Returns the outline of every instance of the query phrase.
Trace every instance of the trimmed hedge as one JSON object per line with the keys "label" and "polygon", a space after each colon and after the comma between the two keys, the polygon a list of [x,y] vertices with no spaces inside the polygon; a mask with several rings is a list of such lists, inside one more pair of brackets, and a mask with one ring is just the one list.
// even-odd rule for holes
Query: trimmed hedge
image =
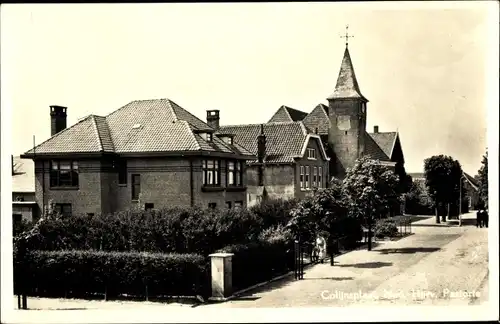
{"label": "trimmed hedge", "polygon": [[[82,297],[97,294],[106,294],[107,298],[113,298],[124,294],[145,297],[149,297],[166,295],[170,296],[197,295],[207,296],[210,292],[210,265],[206,257],[195,254],[167,254],[131,252],[77,251],[33,251],[26,256],[26,263],[21,263],[15,255],[14,270],[14,281],[15,293],[19,292],[20,285],[25,284],[29,289],[31,294],[53,297]],[[27,265],[23,270],[22,265]]]}
{"label": "trimmed hedge", "polygon": [[231,245],[219,250],[218,252],[234,253],[232,261],[232,270],[233,276],[232,280],[233,286],[233,290],[236,291],[247,288],[255,284],[269,280],[277,276],[285,273],[293,269],[294,260],[293,247],[290,243],[286,244],[282,242],[254,242],[247,244]]}
{"label": "trimmed hedge", "polygon": [[247,244],[240,244],[230,245],[219,250],[218,252],[223,252],[234,253],[232,262],[233,284],[234,291],[240,290],[261,282],[268,280],[285,273],[293,269],[294,261],[293,239],[292,234],[285,226],[278,225],[262,231],[257,240]]}
{"label": "trimmed hedge", "polygon": [[237,210],[214,210],[194,208],[173,208],[150,212],[136,212],[132,211],[113,214],[89,216],[85,215],[76,215],[64,218],[47,218],[39,225],[37,234],[30,239],[29,249],[53,251],[54,250],[92,250],[115,251],[139,251],[173,253],[196,253],[206,255],[229,244],[250,242],[256,238],[262,229],[262,224],[259,217],[245,209]]}

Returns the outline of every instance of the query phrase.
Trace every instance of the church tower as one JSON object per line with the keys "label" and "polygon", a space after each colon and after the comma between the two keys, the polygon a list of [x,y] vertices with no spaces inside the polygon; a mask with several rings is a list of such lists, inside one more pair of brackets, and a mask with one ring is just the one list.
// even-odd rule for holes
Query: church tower
{"label": "church tower", "polygon": [[[346,43],[346,47],[340,69],[335,89],[333,93],[328,97],[330,126],[328,137],[328,142],[335,154],[335,176],[343,178],[347,169],[353,165],[356,159],[362,155],[364,151],[366,127],[366,104],[368,101],[361,93],[355,74],[349,51]],[[346,34],[346,38],[351,37]]]}

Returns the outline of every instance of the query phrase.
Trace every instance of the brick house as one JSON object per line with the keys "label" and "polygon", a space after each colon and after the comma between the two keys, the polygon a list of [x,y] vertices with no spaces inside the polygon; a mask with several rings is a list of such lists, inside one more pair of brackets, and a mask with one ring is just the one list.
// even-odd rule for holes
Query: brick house
{"label": "brick house", "polygon": [[18,157],[11,156],[12,172],[12,197],[13,221],[18,222],[22,220],[31,221],[38,216],[37,212],[35,196],[35,186],[34,165],[32,160],[28,159],[22,159]]}
{"label": "brick house", "polygon": [[33,159],[35,167],[35,196],[39,210],[45,210],[50,200],[54,203],[57,210],[64,214],[84,214],[111,213],[132,208],[148,209],[181,206],[222,207],[227,206],[235,207],[246,206],[246,188],[245,161],[256,157],[228,136],[215,134],[214,129],[169,99],[135,100],[106,116],[89,115],[70,127],[66,128],[67,107],[51,106],[51,138],[25,153],[21,157]]}
{"label": "brick house", "polygon": [[261,124],[224,126],[218,128],[218,134],[232,134],[237,142],[244,146],[258,158],[247,162],[247,177],[248,181],[247,200],[249,206],[253,205],[265,198],[281,198],[285,199],[296,198],[304,198],[307,194],[311,193],[313,188],[323,188],[327,186],[328,178],[328,158],[319,136],[308,131],[302,122],[295,122],[282,122]]}

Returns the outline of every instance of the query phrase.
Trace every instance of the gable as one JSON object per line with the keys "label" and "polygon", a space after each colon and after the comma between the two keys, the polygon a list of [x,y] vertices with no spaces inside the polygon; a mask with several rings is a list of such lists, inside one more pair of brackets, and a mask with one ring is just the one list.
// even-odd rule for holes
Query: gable
{"label": "gable", "polygon": [[318,129],[318,135],[328,135],[329,129],[331,125],[327,110],[329,108],[323,104],[319,104],[304,118],[303,123],[311,132],[315,132],[316,129]]}
{"label": "gable", "polygon": [[304,148],[303,148],[301,157],[307,159],[307,149],[310,148],[314,149],[316,152],[316,159],[320,159],[328,162],[329,158],[325,150],[320,137],[315,135],[309,134],[305,140],[304,144]]}
{"label": "gable", "polygon": [[292,108],[283,105],[278,109],[268,122],[269,123],[284,122],[288,122],[301,121],[308,115],[305,112]]}

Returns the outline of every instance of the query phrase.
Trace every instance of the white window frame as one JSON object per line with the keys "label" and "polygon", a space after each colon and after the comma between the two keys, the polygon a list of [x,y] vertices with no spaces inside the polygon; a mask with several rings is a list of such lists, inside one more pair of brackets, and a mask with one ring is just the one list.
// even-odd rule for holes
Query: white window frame
{"label": "white window frame", "polygon": [[307,158],[311,160],[316,160],[316,150],[313,148],[307,148]]}
{"label": "white window frame", "polygon": [[317,174],[318,170],[316,166],[313,167],[312,186],[313,188],[317,186]]}
{"label": "white window frame", "polygon": [[305,168],[305,189],[310,189],[310,168],[311,167],[307,166]]}
{"label": "white window frame", "polygon": [[299,176],[300,182],[300,187],[302,190],[305,186],[304,181],[305,179],[304,166],[300,166],[300,178]]}
{"label": "white window frame", "polygon": [[322,188],[322,175],[323,169],[320,165],[320,167],[318,167],[318,188]]}

